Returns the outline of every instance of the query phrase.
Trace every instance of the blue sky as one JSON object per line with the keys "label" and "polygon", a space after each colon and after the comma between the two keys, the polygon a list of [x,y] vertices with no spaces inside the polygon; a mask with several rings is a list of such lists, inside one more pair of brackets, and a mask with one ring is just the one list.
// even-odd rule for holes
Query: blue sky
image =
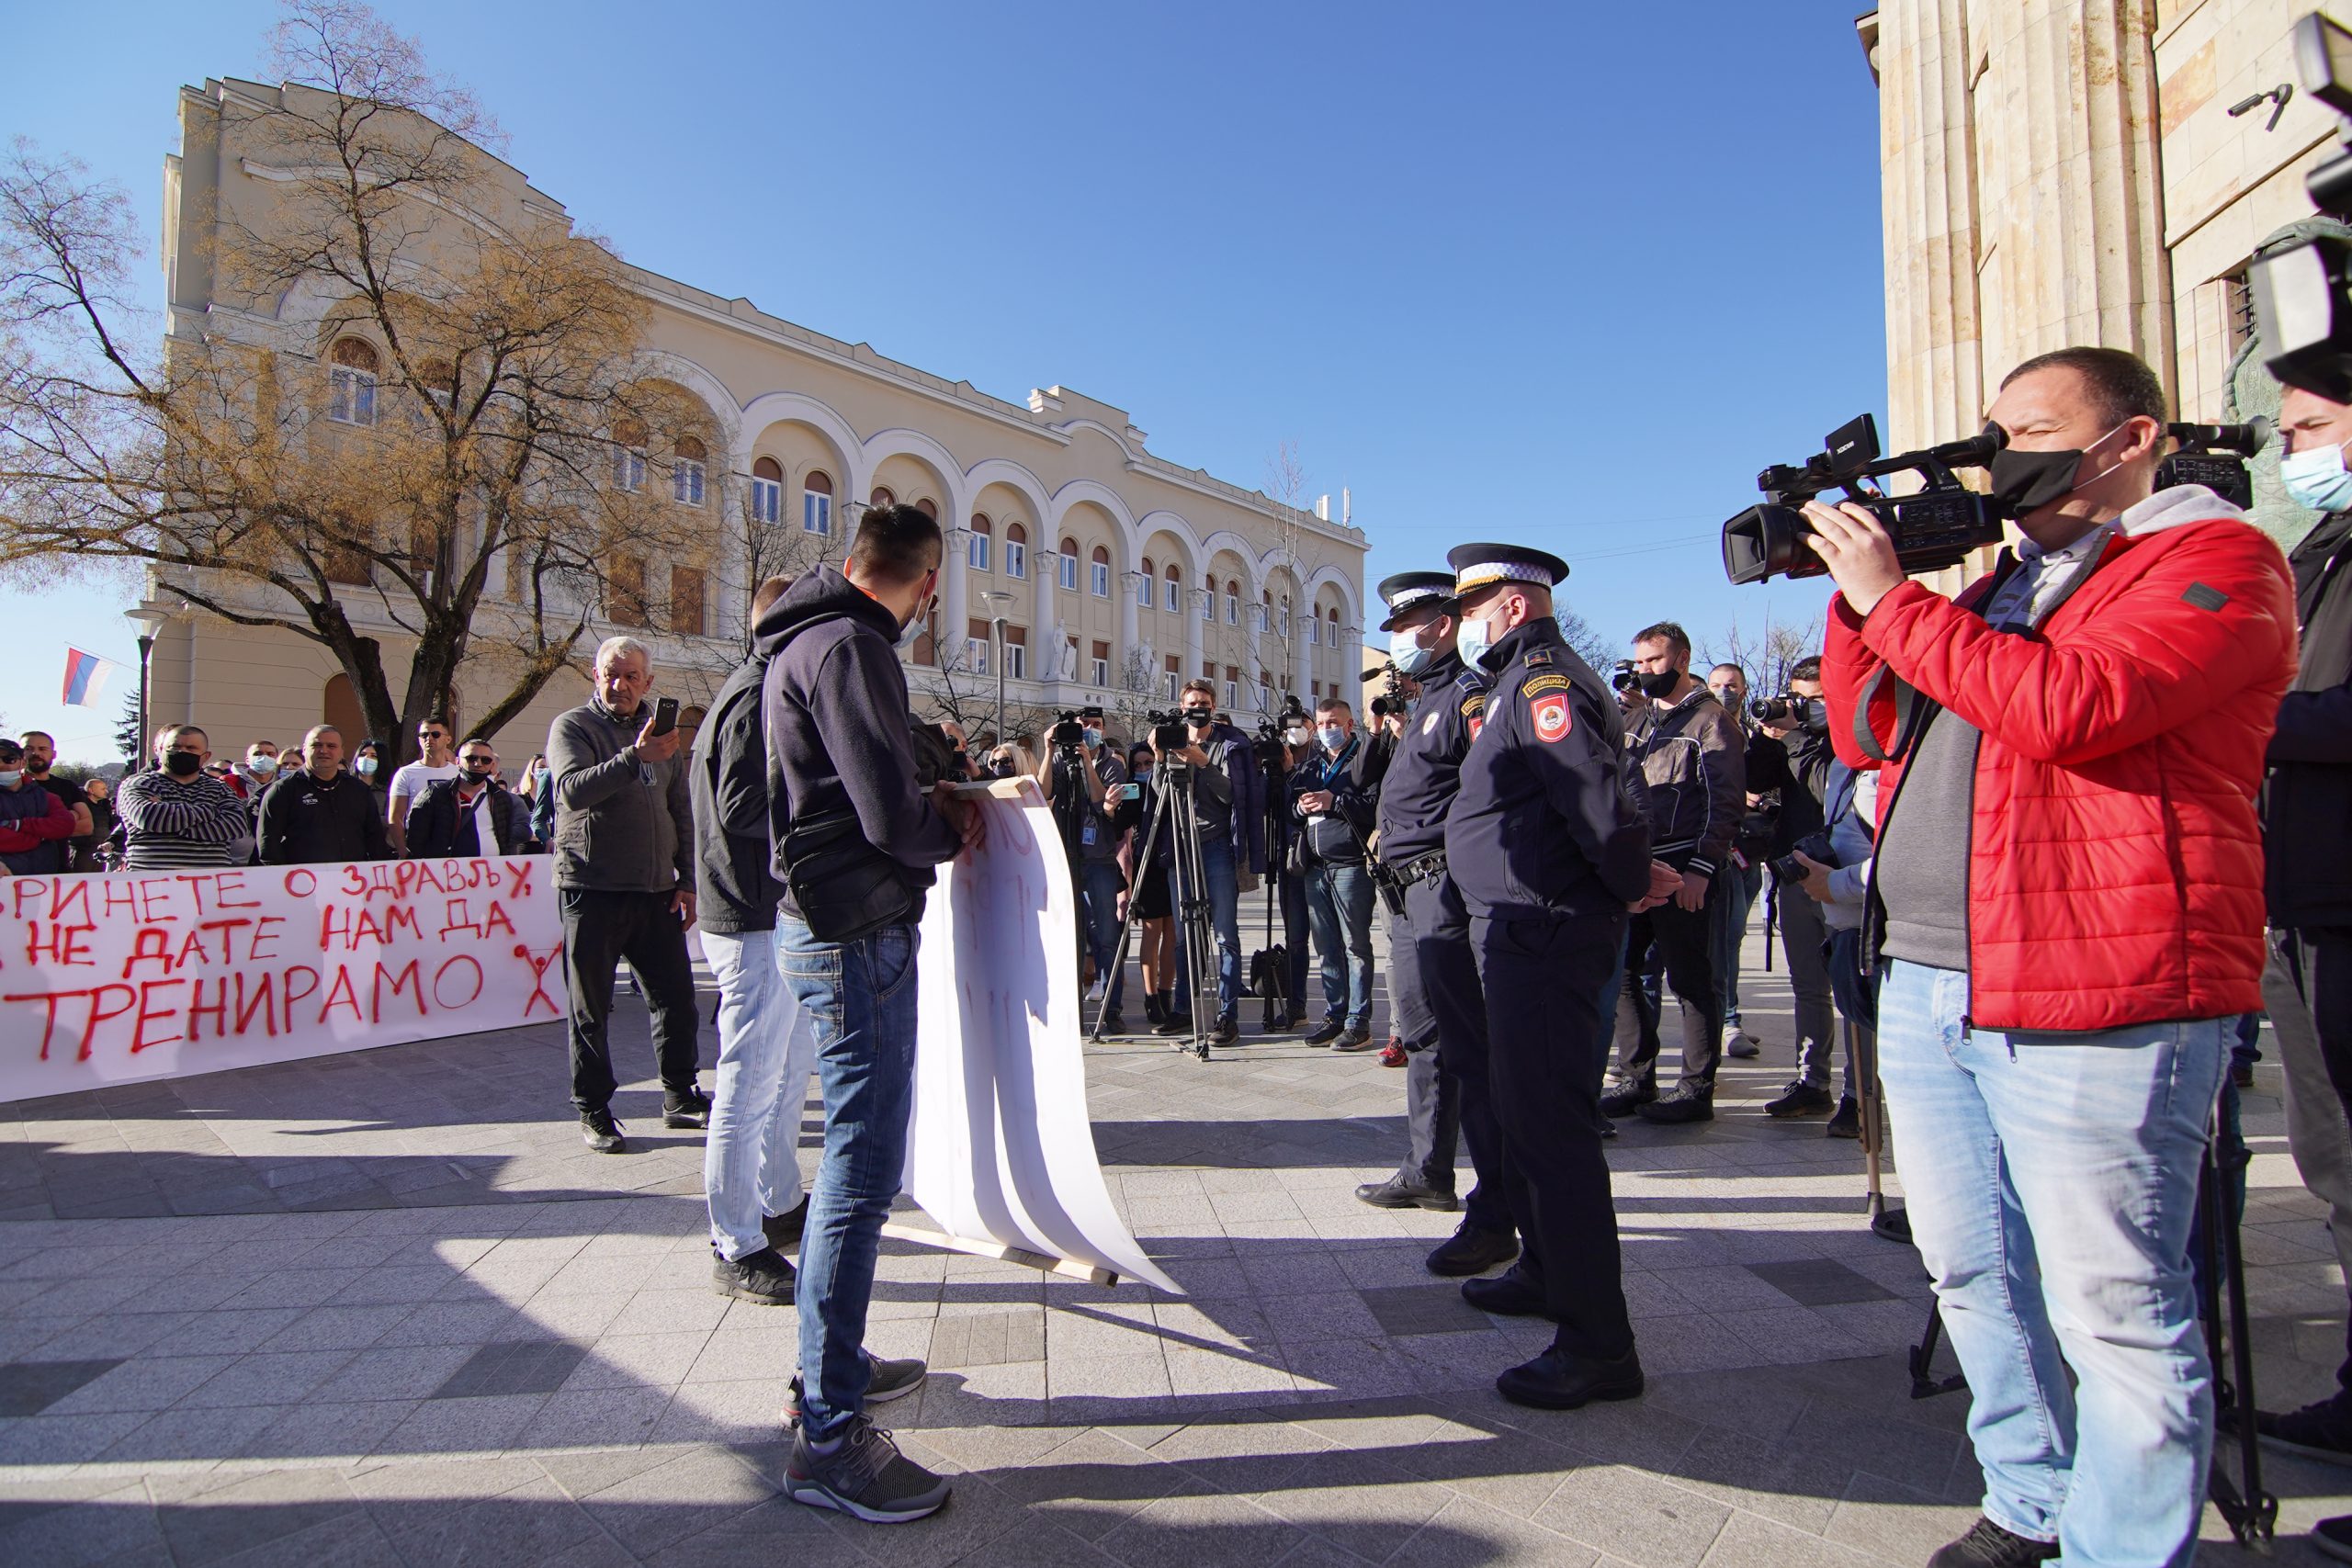
{"label": "blue sky", "polygon": [[[1256,488],[1279,442],[1296,442],[1312,494],[1348,487],[1372,543],[1366,586],[1391,571],[1439,565],[1451,544],[1496,537],[1544,545],[1573,563],[1566,602],[1611,636],[1674,616],[1705,644],[1731,624],[1811,618],[1826,597],[1817,583],[1732,590],[1721,578],[1717,526],[1752,499],[1756,470],[1818,449],[1822,434],[1884,399],[1876,99],[1846,5],[1700,2],[1687,6],[1204,3],[1088,6],[856,4],[480,6],[390,0],[381,11],[488,106],[510,136],[506,156],[634,262],[1009,399],[1056,382],[1128,410],[1161,456]],[[262,74],[274,5],[213,0],[206,5],[19,8],[0,57],[0,136],[27,135],[126,187],[150,242],[137,276],[153,299],[161,159],[175,146],[175,90],[209,75]],[[94,711],[56,705],[66,643],[131,662],[126,586],[0,591],[17,676],[0,694],[0,722],[56,729],[67,757],[104,757],[122,688]]]}

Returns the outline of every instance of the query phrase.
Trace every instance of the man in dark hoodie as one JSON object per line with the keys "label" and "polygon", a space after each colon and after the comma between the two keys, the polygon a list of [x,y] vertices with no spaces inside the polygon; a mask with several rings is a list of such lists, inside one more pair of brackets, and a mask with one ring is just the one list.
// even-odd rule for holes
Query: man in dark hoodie
{"label": "man in dark hoodie", "polygon": [[[807,1217],[796,1148],[815,1054],[815,1032],[779,968],[774,933],[783,887],[775,875],[770,831],[769,767],[761,697],[770,659],[759,647],[720,686],[697,733],[688,777],[695,828],[695,870],[701,943],[719,992],[717,1022],[720,1046],[706,1152],[706,1189],[714,1253],[714,1288],[724,1295],[767,1304],[791,1304],[797,1281],[786,1254],[797,1245]],[[793,583],[776,576],[760,583],[751,604],[755,626]]]}
{"label": "man in dark hoodie", "polygon": [[825,1144],[802,1246],[797,1296],[801,1370],[797,1436],[785,1485],[793,1499],[879,1523],[923,1518],[945,1502],[949,1483],[906,1458],[865,1413],[877,1370],[862,1347],[882,1223],[901,1185],[912,1092],[917,1008],[918,921],[937,866],[981,838],[981,816],[944,781],[928,793],[918,781],[906,679],[897,650],[922,624],[934,599],[943,547],[938,524],[911,505],[867,509],[841,570],[824,566],[800,579],[757,623],[755,648],[769,660],[763,688],[775,874],[785,886],[775,942],[787,986],[817,1022],[818,1067],[825,1110]]}
{"label": "man in dark hoodie", "polygon": [[[2279,419],[2287,447],[2280,473],[2292,498],[2324,517],[2290,555],[2301,637],[2298,677],[2282,701],[2268,751],[2264,813],[2270,955],[2263,989],[2285,1068],[2289,1146],[2309,1188],[2330,1205],[2338,1251],[2352,1268],[2352,479],[2343,454],[2352,436],[2352,407],[2291,387],[2285,393]],[[2331,1397],[2290,1413],[2257,1415],[2257,1429],[2273,1444],[2341,1464],[2352,1464],[2352,1357],[2347,1357]],[[2342,1552],[2352,1546],[2352,1517],[2321,1520],[2314,1532]]]}

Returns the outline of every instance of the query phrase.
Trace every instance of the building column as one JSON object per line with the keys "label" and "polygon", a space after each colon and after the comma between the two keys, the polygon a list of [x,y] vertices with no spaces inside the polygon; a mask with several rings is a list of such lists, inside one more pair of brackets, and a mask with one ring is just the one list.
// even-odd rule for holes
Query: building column
{"label": "building column", "polygon": [[1214,602],[1213,591],[1201,587],[1188,586],[1182,599],[1184,611],[1184,661],[1180,675],[1180,683],[1201,675],[1205,654],[1204,623],[1202,618],[1201,596],[1207,593]]}
{"label": "building column", "polygon": [[[1030,552],[1034,596],[1028,679],[1048,688],[1059,678],[1060,645],[1056,635],[1059,621],[1055,610],[1057,590],[1055,581],[1058,552],[1040,546]],[[1049,701],[1053,694],[1049,688],[1045,694]]]}
{"label": "building column", "polygon": [[[1127,657],[1140,643],[1137,589],[1140,570],[1119,575],[1114,581],[1114,592],[1119,592],[1119,629],[1109,672],[1109,682],[1112,691],[1124,693]],[[1157,592],[1157,582],[1150,586]]]}
{"label": "building column", "polygon": [[1310,703],[1310,688],[1315,678],[1312,672],[1312,647],[1304,634],[1303,618],[1311,615],[1311,608],[1304,610],[1295,609],[1290,630],[1291,647],[1295,660],[1293,691],[1303,705]]}
{"label": "building column", "polygon": [[953,649],[956,660],[960,660],[968,629],[968,592],[967,570],[969,529],[962,525],[944,530],[943,558],[941,577],[941,637],[946,649],[934,650],[940,667],[944,668],[951,662],[947,649]]}

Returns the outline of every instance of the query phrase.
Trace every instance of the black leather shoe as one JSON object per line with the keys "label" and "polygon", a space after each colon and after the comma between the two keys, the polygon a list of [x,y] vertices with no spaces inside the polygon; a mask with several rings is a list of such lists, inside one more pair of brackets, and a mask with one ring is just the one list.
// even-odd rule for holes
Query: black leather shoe
{"label": "black leather shoe", "polygon": [[1450,1239],[1430,1251],[1424,1263],[1430,1272],[1445,1278],[1476,1275],[1516,1258],[1521,1249],[1513,1233],[1474,1229],[1466,1221]]}
{"label": "black leather shoe", "polygon": [[1502,1315],[1536,1317],[1545,1315],[1545,1303],[1541,1284],[1530,1278],[1521,1268],[1516,1267],[1492,1279],[1476,1278],[1465,1280],[1460,1289],[1465,1302],[1481,1311]]}
{"label": "black leather shoe", "polygon": [[1453,1192],[1437,1190],[1422,1182],[1415,1181],[1399,1175],[1382,1182],[1362,1184],[1356,1190],[1356,1196],[1367,1204],[1385,1209],[1419,1208],[1439,1212],[1456,1212],[1461,1206],[1459,1199]]}
{"label": "black leather shoe", "polygon": [[1498,1390],[1511,1403],[1545,1409],[1576,1409],[1590,1402],[1628,1400],[1640,1396],[1645,1383],[1636,1352],[1632,1351],[1605,1361],[1575,1355],[1555,1346],[1531,1360],[1503,1372],[1497,1380]]}
{"label": "black leather shoe", "polygon": [[2056,1543],[2041,1541],[2015,1534],[1982,1516],[1965,1535],[1938,1550],[1928,1561],[1928,1568],[2028,1568],[2055,1559],[2060,1552]]}
{"label": "black leather shoe", "polygon": [[788,1254],[799,1246],[808,1214],[809,1200],[805,1192],[799,1202],[786,1214],[763,1216],[763,1233],[768,1247],[781,1254]]}
{"label": "black leather shoe", "polygon": [[1713,1120],[1711,1094],[1679,1093],[1669,1098],[1640,1105],[1636,1112],[1645,1121],[1661,1124],[1685,1124]]}
{"label": "black leather shoe", "polygon": [[1325,1045],[1339,1038],[1342,1034],[1344,1027],[1342,1020],[1335,1018],[1327,1018],[1322,1024],[1304,1037],[1304,1043],[1310,1045]]}
{"label": "black leather shoe", "polygon": [[1603,1091],[1599,1102],[1602,1115],[1612,1118],[1620,1118],[1635,1113],[1638,1108],[1657,1099],[1657,1093],[1654,1085],[1619,1085]]}
{"label": "black leather shoe", "polygon": [[1776,1118],[1802,1117],[1826,1113],[1831,1111],[1835,1102],[1827,1089],[1809,1084],[1801,1079],[1791,1083],[1779,1097],[1767,1102],[1764,1108],[1766,1115]]}

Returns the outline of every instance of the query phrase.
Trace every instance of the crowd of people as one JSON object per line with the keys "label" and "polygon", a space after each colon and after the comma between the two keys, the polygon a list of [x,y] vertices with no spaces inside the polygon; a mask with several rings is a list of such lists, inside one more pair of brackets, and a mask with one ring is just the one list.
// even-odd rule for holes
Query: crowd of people
{"label": "crowd of people", "polygon": [[[15,873],[548,852],[564,929],[573,1102],[591,1149],[625,1153],[607,1023],[622,963],[648,1000],[667,1126],[704,1129],[714,1287],[733,1299],[799,1308],[788,1495],[876,1522],[924,1517],[948,1495],[867,1414],[920,1385],[926,1368],[864,1349],[880,1228],[906,1164],[922,908],[940,866],[982,843],[985,820],[959,784],[1032,777],[1055,813],[1082,907],[1077,965],[1096,1033],[1122,1033],[1129,955],[1153,1032],[1238,1046],[1244,990],[1265,998],[1267,1031],[1400,1067],[1407,1146],[1364,1202],[1464,1214],[1425,1262],[1483,1311],[1549,1320],[1551,1347],[1497,1378],[1505,1398],[1559,1410],[1640,1395],[1645,1379],[1622,1284],[1606,1144],[1626,1116],[1669,1128],[1712,1120],[1720,1063],[1767,1047],[1741,1015],[1739,953],[1764,900],[1795,998],[1787,1085],[1762,1110],[1853,1137],[1884,1092],[1917,1244],[1969,1385],[1984,1515],[1935,1564],[2177,1563],[2193,1547],[2218,1412],[2191,1281],[2190,1231],[2209,1137],[2229,1134],[2248,1020],[2267,1011],[2281,1051],[2291,1150],[2352,1263],[2352,408],[2290,389],[2282,415],[2289,491],[2324,520],[2289,557],[2211,490],[2156,484],[2166,410],[2156,375],[2120,350],[2044,354],[2009,374],[1990,413],[2007,437],[1990,480],[2023,537],[1953,600],[1910,581],[1871,511],[1808,502],[1809,543],[1836,583],[1824,647],[1759,698],[1734,662],[1699,672],[1680,626],[1649,625],[1606,678],[1565,641],[1551,598],[1566,563],[1525,545],[1476,543],[1379,584],[1395,684],[1363,723],[1344,700],[1293,708],[1256,739],[1222,717],[1204,680],[1130,744],[1089,707],[1041,740],[917,723],[899,652],[935,604],[943,536],[916,508],[870,509],[842,564],[758,586],[753,646],[686,749],[645,647],[623,636],[597,649],[590,700],[561,715],[511,788],[491,740],[426,719],[417,761],[379,780],[380,749],[317,726],[286,755],[262,740],[224,764],[194,725],[167,726],[118,791],[55,780],[49,736],[0,740],[0,861]],[[2295,1450],[2352,1464],[2352,1355],[2331,1398],[2290,1413],[2219,1412]],[[718,989],[715,1094],[701,1089],[688,930],[696,926]],[[1239,899],[1265,878],[1283,939],[1243,966]],[[804,1191],[796,1149],[810,1076],[826,1115],[819,1176]],[[1375,1042],[1375,910],[1385,908],[1389,1036]],[[1680,1022],[1676,1082],[1660,1092],[1667,994]],[[2352,1554],[2352,1520],[2327,1520],[2315,1539]]]}

